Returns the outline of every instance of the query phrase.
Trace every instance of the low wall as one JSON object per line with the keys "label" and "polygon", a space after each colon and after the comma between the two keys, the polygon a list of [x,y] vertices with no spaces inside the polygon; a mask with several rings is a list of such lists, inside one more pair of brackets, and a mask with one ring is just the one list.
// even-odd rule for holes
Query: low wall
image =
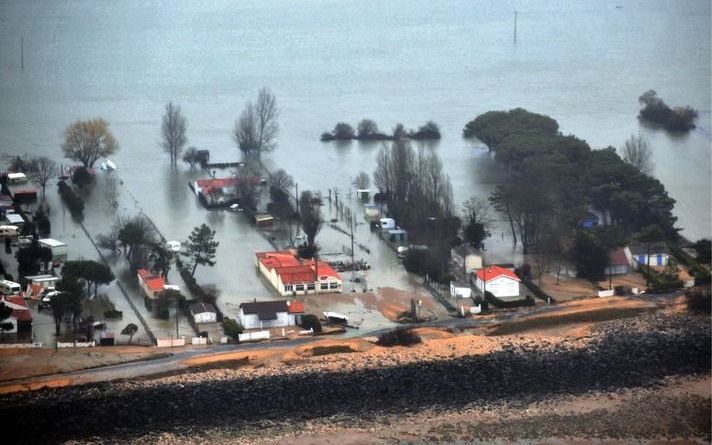
{"label": "low wall", "polygon": [[95,341],[90,341],[92,342],[57,342],[57,348],[64,348],[85,347],[93,347],[97,346]]}
{"label": "low wall", "polygon": [[239,334],[238,338],[240,342],[244,341],[265,340],[270,338],[270,331],[257,331],[255,332],[250,332]]}
{"label": "low wall", "polygon": [[2,343],[4,344],[0,344],[0,349],[14,349],[35,348],[40,348],[42,347],[42,343]]}
{"label": "low wall", "polygon": [[193,337],[191,340],[191,344],[194,345],[206,345],[208,339],[204,337]]}
{"label": "low wall", "polygon": [[605,290],[601,291],[598,291],[597,296],[600,297],[611,297],[613,296],[615,291],[613,290]]}
{"label": "low wall", "polygon": [[156,347],[174,347],[183,346],[186,344],[184,336],[180,338],[156,338]]}

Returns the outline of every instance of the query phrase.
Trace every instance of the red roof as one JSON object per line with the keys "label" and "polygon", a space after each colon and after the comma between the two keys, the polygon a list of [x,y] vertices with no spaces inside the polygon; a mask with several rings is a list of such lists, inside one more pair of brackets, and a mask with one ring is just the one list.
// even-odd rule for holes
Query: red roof
{"label": "red roof", "polygon": [[151,291],[159,291],[164,289],[165,282],[162,277],[155,275],[148,271],[144,269],[139,269],[138,274],[142,280]]}
{"label": "red roof", "polygon": [[258,259],[268,270],[275,270],[276,274],[280,277],[283,284],[292,284],[309,283],[317,281],[316,274],[318,271],[319,281],[323,281],[332,278],[341,279],[340,275],[327,263],[321,261],[311,260],[307,260],[301,261],[294,252],[286,251],[277,251],[273,252],[265,252],[255,253]]}
{"label": "red roof", "polygon": [[15,296],[3,296],[1,300],[0,298],[0,303],[2,300],[21,306],[27,309],[27,305],[23,297],[18,295],[13,295]]}
{"label": "red roof", "polygon": [[304,308],[303,303],[295,300],[290,302],[289,301],[288,309],[288,313],[292,314],[299,313],[304,313]]}
{"label": "red roof", "polygon": [[485,282],[489,282],[501,276],[504,276],[517,281],[521,281],[519,277],[515,273],[508,269],[492,265],[494,266],[489,266],[476,272],[478,277]]}
{"label": "red roof", "polygon": [[19,321],[32,321],[32,316],[29,310],[21,310],[13,309],[11,316],[11,317],[15,318]]}
{"label": "red roof", "polygon": [[610,266],[628,265],[630,264],[623,248],[620,248],[616,250],[609,253]]}

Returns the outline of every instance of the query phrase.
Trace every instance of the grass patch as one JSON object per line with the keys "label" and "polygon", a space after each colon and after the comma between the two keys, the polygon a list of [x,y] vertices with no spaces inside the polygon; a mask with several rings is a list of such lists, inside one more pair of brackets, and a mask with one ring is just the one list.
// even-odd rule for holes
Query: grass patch
{"label": "grass patch", "polygon": [[494,327],[487,335],[492,336],[509,335],[535,329],[540,329],[564,326],[569,324],[580,323],[601,322],[625,318],[631,318],[649,310],[646,308],[607,308],[593,311],[580,312],[567,314],[539,317],[506,323]]}
{"label": "grass patch", "polygon": [[313,356],[319,356],[332,354],[343,353],[351,353],[356,352],[351,346],[345,345],[334,345],[332,346],[318,346],[311,349]]}

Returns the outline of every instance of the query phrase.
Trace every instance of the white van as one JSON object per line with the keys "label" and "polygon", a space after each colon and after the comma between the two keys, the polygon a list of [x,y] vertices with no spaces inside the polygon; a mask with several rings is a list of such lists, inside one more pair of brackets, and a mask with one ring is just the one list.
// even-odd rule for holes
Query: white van
{"label": "white van", "polygon": [[9,173],[7,176],[7,180],[8,184],[19,184],[27,182],[27,178],[25,174],[23,173]]}
{"label": "white van", "polygon": [[0,280],[0,293],[4,295],[16,295],[21,292],[21,288],[20,284],[7,280]]}
{"label": "white van", "polygon": [[0,225],[0,236],[5,237],[16,237],[18,234],[19,229],[17,226],[11,225]]}

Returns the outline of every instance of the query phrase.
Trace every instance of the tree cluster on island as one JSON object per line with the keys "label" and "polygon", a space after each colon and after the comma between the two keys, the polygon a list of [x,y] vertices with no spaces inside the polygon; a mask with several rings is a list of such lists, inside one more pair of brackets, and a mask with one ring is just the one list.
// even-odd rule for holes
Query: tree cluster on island
{"label": "tree cluster on island", "polygon": [[662,99],[658,97],[655,90],[648,90],[639,97],[639,102],[643,107],[640,111],[639,118],[657,124],[662,125],[666,130],[676,132],[687,132],[695,127],[695,120],[698,116],[698,112],[689,106],[669,107]]}
{"label": "tree cluster on island", "polygon": [[[602,278],[610,250],[624,245],[634,236],[654,226],[659,228],[660,239],[677,239],[678,233],[672,211],[675,202],[668,194],[662,183],[620,158],[613,147],[593,151],[586,142],[573,136],[560,134],[558,123],[550,117],[518,109],[507,111],[490,111],[479,116],[464,127],[463,135],[467,137],[475,136],[495,152],[495,160],[501,166],[506,178],[489,197],[490,202],[509,224],[514,244],[521,242],[524,253],[537,252],[546,257],[560,257],[566,255],[575,262],[579,274],[593,279]],[[602,212],[605,220],[601,226],[591,229],[582,229],[582,221],[587,210],[591,206]]]}
{"label": "tree cluster on island", "polygon": [[416,130],[406,130],[403,124],[399,123],[394,127],[390,135],[380,131],[377,124],[373,120],[367,119],[363,119],[358,124],[356,130],[349,124],[341,122],[336,124],[332,131],[322,133],[320,140],[325,142],[329,141],[342,140],[383,141],[392,141],[404,139],[423,140],[437,140],[441,138],[439,127],[434,121],[428,121]]}

